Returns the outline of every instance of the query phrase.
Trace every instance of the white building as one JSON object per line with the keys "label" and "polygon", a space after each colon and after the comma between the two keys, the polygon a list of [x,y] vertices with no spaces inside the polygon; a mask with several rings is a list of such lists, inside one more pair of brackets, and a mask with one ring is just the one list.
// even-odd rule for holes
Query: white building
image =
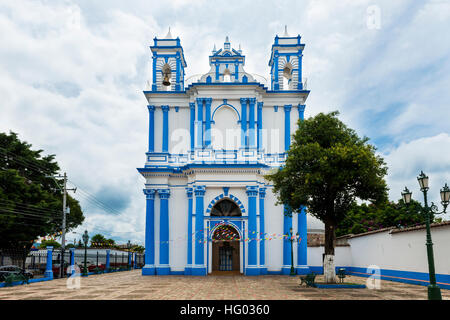
{"label": "white building", "polygon": [[168,274],[205,275],[214,271],[238,271],[247,275],[272,274],[289,274],[291,267],[291,241],[284,236],[292,229],[301,238],[293,244],[293,264],[299,274],[308,272],[307,253],[307,230],[322,228],[321,223],[304,213],[290,217],[283,215],[284,207],[276,204],[276,197],[272,192],[272,185],[263,178],[268,171],[283,164],[299,119],[303,119],[305,103],[309,93],[302,81],[302,59],[304,46],[300,36],[275,36],[269,63],[271,78],[270,89],[244,70],[245,58],[241,50],[233,50],[227,36],[223,48],[213,51],[209,59],[211,70],[196,81],[185,87],[185,70],[187,66],[179,37],[174,39],[169,32],[164,39],[155,38],[151,50],[153,54],[153,80],[150,91],[143,91],[148,101],[149,119],[149,140],[145,166],[137,169],[146,180],[144,192],[146,196],[146,251],[143,275]]}

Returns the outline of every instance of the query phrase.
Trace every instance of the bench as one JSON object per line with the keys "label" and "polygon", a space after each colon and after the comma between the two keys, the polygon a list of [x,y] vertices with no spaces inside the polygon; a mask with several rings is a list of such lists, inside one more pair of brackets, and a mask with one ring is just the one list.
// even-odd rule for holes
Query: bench
{"label": "bench", "polygon": [[307,287],[315,287],[315,283],[314,283],[316,275],[315,273],[311,273],[303,276],[300,276],[301,281],[300,285],[303,285],[301,284],[305,283]]}
{"label": "bench", "polygon": [[29,278],[26,276],[22,274],[11,274],[5,277],[5,286],[12,286],[13,283],[18,281],[22,281],[22,284],[27,283],[28,285],[29,281]]}
{"label": "bench", "polygon": [[337,275],[341,283],[343,283],[344,279],[346,276],[346,270],[343,268],[339,268],[341,269],[338,269]]}

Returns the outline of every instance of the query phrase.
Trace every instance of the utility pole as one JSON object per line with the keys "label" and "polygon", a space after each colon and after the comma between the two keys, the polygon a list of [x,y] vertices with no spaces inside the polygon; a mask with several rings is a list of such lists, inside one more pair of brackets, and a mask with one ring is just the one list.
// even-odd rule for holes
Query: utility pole
{"label": "utility pole", "polygon": [[64,261],[65,245],[66,223],[66,215],[70,209],[71,208],[67,208],[67,191],[72,191],[76,192],[76,188],[71,189],[67,189],[67,175],[65,171],[63,176],[57,176],[57,178],[63,178],[63,187],[62,189],[56,180],[55,177],[52,177],[56,183],[63,193],[63,210],[62,231],[62,238],[61,251],[60,272],[61,279],[64,275]]}

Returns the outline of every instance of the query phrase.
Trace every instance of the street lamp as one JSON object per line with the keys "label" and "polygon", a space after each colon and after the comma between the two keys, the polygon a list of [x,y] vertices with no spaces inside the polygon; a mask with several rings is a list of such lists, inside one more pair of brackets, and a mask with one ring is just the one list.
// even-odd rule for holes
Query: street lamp
{"label": "street lamp", "polygon": [[83,276],[87,276],[88,275],[87,268],[87,250],[87,246],[89,239],[88,233],[86,229],[82,237],[84,244],[85,247],[84,262]]}
{"label": "street lamp", "polygon": [[131,267],[130,264],[130,255],[131,243],[129,239],[127,244],[128,252],[128,256],[127,267],[129,271]]}
{"label": "street lamp", "polygon": [[[417,178],[420,188],[424,195],[426,230],[426,241],[429,272],[430,283],[428,287],[428,300],[442,300],[440,288],[436,283],[435,269],[434,260],[433,247],[431,235],[430,224],[431,213],[438,214],[446,213],[446,209],[449,203],[450,194],[450,190],[447,184],[440,190],[441,202],[443,206],[443,211],[438,213],[438,207],[432,202],[430,207],[428,207],[427,196],[427,192],[429,189],[429,178],[421,171],[420,175]],[[412,194],[405,186],[405,190],[401,193],[405,204],[410,204]]]}
{"label": "street lamp", "polygon": [[290,228],[289,233],[289,240],[291,243],[291,267],[290,274],[291,276],[295,276],[296,274],[294,267],[293,249],[293,241],[297,241],[299,239],[299,235],[298,231],[294,236],[293,231],[293,230],[294,229]]}

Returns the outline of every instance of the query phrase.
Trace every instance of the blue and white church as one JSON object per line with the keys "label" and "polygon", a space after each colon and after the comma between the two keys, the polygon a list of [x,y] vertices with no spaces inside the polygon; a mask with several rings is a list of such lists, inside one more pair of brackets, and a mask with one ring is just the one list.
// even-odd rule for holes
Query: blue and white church
{"label": "blue and white church", "polygon": [[[212,273],[233,272],[247,275],[290,274],[292,264],[299,275],[309,272],[307,253],[307,233],[324,227],[319,221],[303,212],[290,217],[284,214],[284,207],[276,204],[277,200],[271,184],[264,177],[267,173],[283,165],[299,120],[303,120],[306,100],[309,94],[302,78],[302,60],[304,47],[300,36],[276,35],[271,49],[269,63],[270,81],[244,71],[245,59],[241,49],[233,49],[227,36],[222,48],[213,50],[209,58],[210,69],[208,73],[189,79],[185,73],[187,65],[180,39],[172,37],[170,30],[165,38],[154,38],[154,44],[150,47],[152,54],[152,81],[144,92],[147,101],[149,134],[145,166],[137,169],[145,179],[146,216],[145,235],[145,265],[142,270],[142,275],[207,275]],[[290,231],[295,237],[291,244]]]}

